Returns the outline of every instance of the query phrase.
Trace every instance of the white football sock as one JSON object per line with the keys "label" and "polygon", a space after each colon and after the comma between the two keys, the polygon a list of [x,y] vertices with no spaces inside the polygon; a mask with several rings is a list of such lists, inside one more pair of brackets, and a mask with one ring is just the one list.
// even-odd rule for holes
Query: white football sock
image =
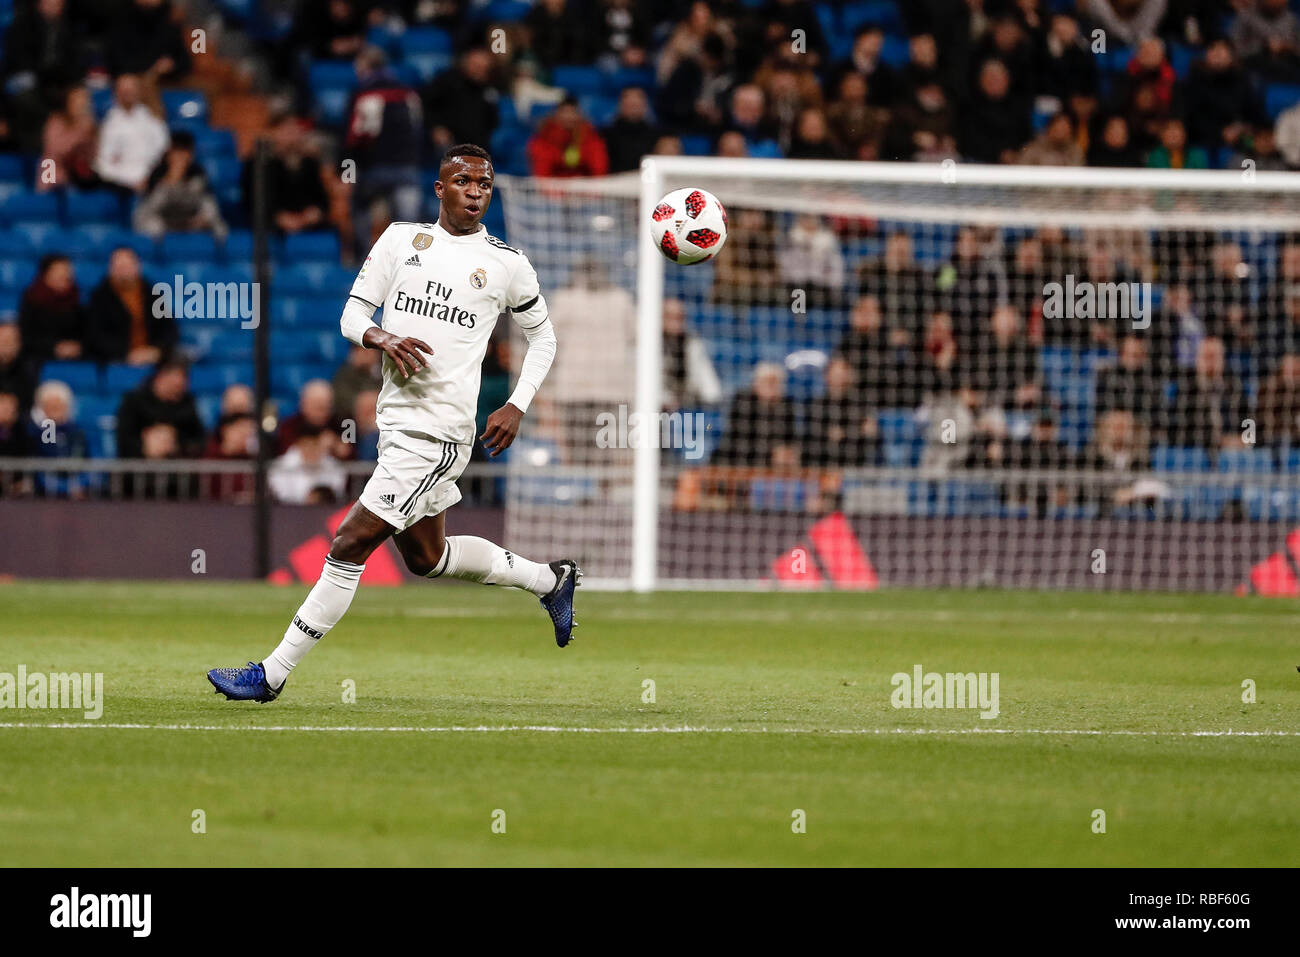
{"label": "white football sock", "polygon": [[444,576],[486,584],[514,587],[529,591],[540,597],[555,588],[556,576],[548,565],[529,561],[487,540],[472,536],[450,536],[445,539],[444,552],[435,568],[427,577],[435,578]]}
{"label": "white football sock", "polygon": [[365,565],[357,565],[327,557],[319,579],[299,609],[277,648],[262,662],[268,684],[274,689],[278,689],[296,666],[325,634],[329,632],[345,614],[352,600]]}

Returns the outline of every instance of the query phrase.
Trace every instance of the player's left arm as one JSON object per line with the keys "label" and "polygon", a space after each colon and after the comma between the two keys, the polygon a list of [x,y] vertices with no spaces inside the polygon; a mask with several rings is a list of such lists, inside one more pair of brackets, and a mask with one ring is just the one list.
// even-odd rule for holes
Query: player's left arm
{"label": "player's left arm", "polygon": [[493,458],[512,444],[517,435],[522,418],[552,365],[556,353],[557,341],[534,269],[520,254],[522,260],[508,286],[506,301],[516,323],[524,334],[528,343],[516,386],[508,402],[488,417],[481,439]]}

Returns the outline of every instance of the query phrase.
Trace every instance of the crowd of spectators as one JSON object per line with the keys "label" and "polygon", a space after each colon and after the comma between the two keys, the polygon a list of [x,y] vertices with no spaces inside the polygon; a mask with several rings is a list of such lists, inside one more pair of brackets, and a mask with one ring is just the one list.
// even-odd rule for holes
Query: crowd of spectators
{"label": "crowd of spectators", "polygon": [[[336,137],[339,155],[354,161],[351,255],[362,254],[383,220],[423,218],[425,171],[451,142],[490,143],[507,122],[545,107],[522,152],[534,176],[599,176],[635,169],[644,154],[703,149],[720,156],[1202,168],[1253,162],[1256,169],[1300,169],[1300,103],[1271,118],[1262,93],[1270,83],[1300,83],[1300,20],[1284,0],[913,0],[895,5],[899,24],[864,22],[841,45],[807,0],[646,3],[642,0],[538,0],[523,21],[507,25],[503,46],[462,1],[335,0],[299,4],[292,31],[262,50],[297,101],[273,120],[267,195],[274,227],[283,234],[332,228],[306,74],[313,62],[351,64],[357,79]],[[861,262],[844,254],[845,233],[826,218],[733,208],[727,252],[716,264],[709,302],[742,308],[789,304],[791,290],[803,291],[811,308],[841,311],[849,320],[814,399],[791,400],[781,364],[758,363],[747,387],[728,399],[681,301],[665,305],[664,381],[671,406],[729,408],[717,462],[778,468],[867,466],[887,461],[878,413],[908,408],[929,424],[923,464],[947,469],[1016,466],[1136,468],[1158,444],[1212,450],[1241,441],[1242,419],[1257,421],[1259,444],[1300,443],[1300,243],[1283,244],[1275,278],[1255,297],[1241,247],[1220,237],[1177,246],[1113,235],[1080,241],[1046,228],[1004,246],[995,230],[961,229],[945,262],[923,266],[906,231],[882,236],[882,253]],[[168,0],[22,2],[5,38],[0,149],[40,155],[35,190],[110,189],[130,206],[133,229],[149,238],[196,230],[223,239],[230,228],[191,134],[166,128],[159,106],[162,86],[183,81],[192,67],[179,7]],[[39,384],[42,361],[90,359],[151,369],[117,409],[117,455],[142,458],[246,459],[258,432],[251,394],[243,385],[226,390],[215,429],[205,431],[187,380],[175,323],[156,307],[138,255],[126,245],[112,252],[104,279],[84,295],[68,255],[45,255],[12,324],[0,324],[0,453],[80,454],[75,395],[59,383]],[[377,357],[355,349],[332,381],[309,381],[278,432],[273,490],[286,501],[330,501],[342,496],[340,461],[374,457]],[[1118,323],[1045,320],[1041,291],[1067,274],[1096,283],[1157,280],[1163,299],[1147,332]],[[1092,432],[1083,448],[1064,440],[1040,358],[1045,347],[1096,353]],[[417,84],[373,41],[373,28],[401,24],[445,27],[456,40],[452,65]],[[609,116],[596,117],[555,78],[574,63],[645,72],[650,81],[623,87]],[[599,336],[622,334],[608,312],[628,309],[613,287],[568,290],[579,305],[603,296]],[[215,494],[238,499],[252,493],[242,476],[210,475]],[[112,86],[112,108],[97,122],[90,90]],[[38,439],[48,421],[64,425],[58,444]],[[599,379],[573,372],[576,393],[595,390]],[[1131,51],[1122,69],[1102,68],[1103,57]],[[958,423],[958,443],[938,437],[947,421]],[[621,383],[613,361],[601,370]]]}

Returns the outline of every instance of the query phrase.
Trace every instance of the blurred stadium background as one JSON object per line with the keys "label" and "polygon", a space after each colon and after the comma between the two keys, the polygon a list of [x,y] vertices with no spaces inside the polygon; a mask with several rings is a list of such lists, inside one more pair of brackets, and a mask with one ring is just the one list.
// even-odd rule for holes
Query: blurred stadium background
{"label": "blurred stadium background", "polygon": [[[571,549],[597,580],[635,579],[637,465],[633,451],[597,445],[597,414],[637,408],[638,343],[661,371],[656,406],[702,428],[696,443],[655,454],[650,492],[657,535],[642,584],[929,585],[1172,589],[1300,595],[1300,204],[1285,172],[1300,167],[1300,4],[1269,0],[1078,0],[651,3],[631,0],[93,2],[0,0],[0,527],[26,547],[0,556],[0,573],[23,577],[190,578],[199,546],[210,576],[314,582],[331,532],[374,459],[375,361],[340,338],[336,322],[360,256],[389,219],[434,220],[437,156],[451,142],[478,141],[492,149],[502,185],[486,225],[537,264],[561,341],[561,358],[507,461],[471,464],[451,524],[529,553]],[[719,262],[667,270],[650,298],[637,293],[643,279],[640,165],[643,155],[749,162],[746,175],[665,159],[661,184],[709,187],[730,209],[730,241]],[[1044,317],[1047,287],[1065,281],[1150,284],[1151,325]],[[520,350],[504,322],[485,362],[481,418],[505,399]],[[1009,179],[940,181],[945,161],[1024,167]],[[837,175],[824,160],[913,162],[931,181],[907,183],[880,166]],[[155,284],[199,284],[203,301],[157,313]],[[255,152],[265,143],[266,257],[258,258]],[[404,579],[396,556],[380,552],[366,570],[372,584]],[[648,346],[637,310],[652,306],[664,333]],[[267,334],[266,395],[256,395],[259,331]],[[267,299],[256,331],[246,311],[258,280]],[[258,430],[265,436],[266,493],[259,508]]]}

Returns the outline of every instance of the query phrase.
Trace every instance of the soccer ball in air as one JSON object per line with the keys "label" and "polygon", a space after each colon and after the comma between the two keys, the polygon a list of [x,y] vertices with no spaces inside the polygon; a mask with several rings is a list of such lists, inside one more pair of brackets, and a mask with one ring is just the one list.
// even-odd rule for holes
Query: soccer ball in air
{"label": "soccer ball in air", "polygon": [[649,224],[652,241],[665,257],[677,264],[686,265],[711,259],[720,252],[727,239],[727,214],[720,202],[710,193],[699,188],[687,187],[668,192],[652,211]]}

